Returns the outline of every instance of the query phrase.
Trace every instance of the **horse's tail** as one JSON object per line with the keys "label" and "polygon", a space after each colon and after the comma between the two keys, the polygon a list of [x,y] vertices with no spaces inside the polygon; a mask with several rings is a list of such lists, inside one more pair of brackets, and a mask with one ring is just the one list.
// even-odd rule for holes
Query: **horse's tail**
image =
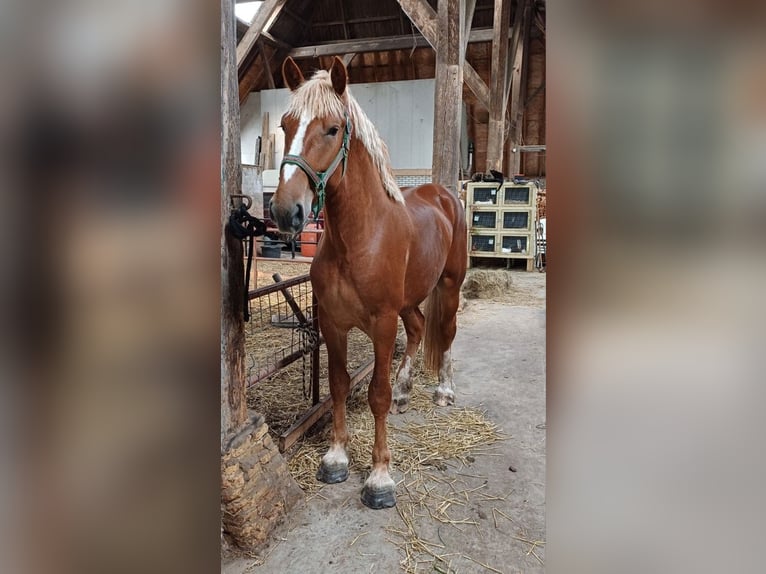
{"label": "horse's tail", "polygon": [[443,302],[444,297],[442,288],[439,282],[426,300],[424,313],[425,319],[425,327],[423,347],[423,355],[424,365],[427,370],[433,373],[438,373],[442,363],[444,343],[443,339],[444,331],[442,328]]}

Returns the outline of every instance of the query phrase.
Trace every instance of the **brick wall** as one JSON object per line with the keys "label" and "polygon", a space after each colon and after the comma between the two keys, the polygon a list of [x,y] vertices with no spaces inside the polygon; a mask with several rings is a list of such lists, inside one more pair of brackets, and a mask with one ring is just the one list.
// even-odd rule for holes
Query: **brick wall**
{"label": "brick wall", "polygon": [[432,181],[431,175],[396,175],[396,180],[397,184],[401,187],[411,187],[421,185]]}

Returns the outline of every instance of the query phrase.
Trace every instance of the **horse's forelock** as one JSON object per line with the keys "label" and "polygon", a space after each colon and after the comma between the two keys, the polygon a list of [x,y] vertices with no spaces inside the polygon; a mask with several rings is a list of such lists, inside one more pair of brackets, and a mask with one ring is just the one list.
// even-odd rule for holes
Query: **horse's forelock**
{"label": "horse's forelock", "polygon": [[298,118],[305,114],[313,118],[332,116],[344,117],[345,111],[344,103],[335,92],[331,82],[329,73],[324,70],[319,70],[292,93],[287,111],[287,115]]}

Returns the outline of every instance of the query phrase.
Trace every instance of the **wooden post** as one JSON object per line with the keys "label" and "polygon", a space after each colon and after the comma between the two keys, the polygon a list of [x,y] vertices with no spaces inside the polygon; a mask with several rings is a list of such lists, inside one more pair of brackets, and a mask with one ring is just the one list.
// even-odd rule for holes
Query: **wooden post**
{"label": "wooden post", "polygon": [[506,89],[505,91],[508,53],[508,39],[510,23],[511,0],[495,0],[492,49],[492,65],[490,83],[490,98],[486,172],[491,170],[502,171],[505,136]]}
{"label": "wooden post", "polygon": [[435,101],[432,181],[443,186],[457,194],[457,189],[460,165],[460,140],[462,89],[463,78],[461,57],[465,14],[463,5],[465,0],[441,0],[438,9],[438,47],[436,57]]}
{"label": "wooden post", "polygon": [[242,243],[229,233],[227,225],[230,208],[230,195],[240,193],[241,183],[240,120],[236,55],[236,28],[234,10],[234,0],[221,0],[222,31],[221,42],[221,122],[222,130],[221,153],[221,223],[222,227],[221,246],[221,449],[223,454],[227,438],[241,428],[247,420],[243,312],[244,272]]}
{"label": "wooden post", "polygon": [[[521,144],[524,108],[522,97],[525,91],[526,75],[525,64],[531,18],[531,6],[529,0],[523,0],[523,10],[516,12],[514,24],[514,36],[517,40],[512,48],[513,52],[513,64],[511,82],[510,111],[510,141],[509,149],[511,153],[509,160],[509,167],[513,174],[519,173],[521,165],[521,153],[517,150]],[[516,33],[517,26],[519,31]]]}

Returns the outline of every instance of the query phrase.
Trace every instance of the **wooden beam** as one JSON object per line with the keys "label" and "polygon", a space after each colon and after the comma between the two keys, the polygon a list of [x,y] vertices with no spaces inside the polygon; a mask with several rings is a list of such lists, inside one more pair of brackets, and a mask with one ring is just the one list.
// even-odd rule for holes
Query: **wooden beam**
{"label": "wooden beam", "polygon": [[510,48],[510,57],[507,62],[507,70],[505,90],[505,98],[507,99],[510,92],[511,83],[513,75],[513,65],[514,65],[521,35],[521,31],[523,19],[523,13],[524,9],[522,4],[524,0],[520,0],[517,9],[513,15],[513,21]]}
{"label": "wooden beam", "polygon": [[347,40],[349,39],[349,35],[348,24],[346,21],[344,2],[344,0],[338,0],[339,7],[344,33],[344,39]]}
{"label": "wooden beam", "polygon": [[[342,55],[352,52],[359,53],[408,49],[415,47],[426,47],[432,45],[423,36],[402,35],[398,36],[342,41],[331,43],[299,47],[289,50],[289,55],[295,59],[325,56]],[[492,40],[492,29],[483,29],[473,31],[469,38],[469,42],[486,42]]]}
{"label": "wooden beam", "polygon": [[[528,43],[529,32],[531,20],[531,0],[523,0],[523,9],[520,14],[520,30],[518,44],[515,50],[512,74],[510,108],[510,142],[511,150],[518,148],[521,143],[522,135],[524,109],[522,103],[522,95],[525,90],[526,73],[524,68],[525,54]],[[521,153],[511,151],[509,165],[514,175],[520,171]]]}
{"label": "wooden beam", "polygon": [[248,55],[251,51],[262,32],[268,30],[285,6],[286,0],[265,0],[256,14],[250,26],[242,39],[236,47],[236,62],[238,69],[242,66]]}
{"label": "wooden beam", "polygon": [[417,47],[424,47],[430,45],[422,36],[415,39],[411,36],[400,36],[384,38],[374,38],[362,40],[352,40],[320,45],[298,47],[291,50],[288,54],[295,59],[319,57],[324,56],[342,55],[350,53],[362,53],[412,48],[414,43]]}
{"label": "wooden beam", "polygon": [[495,0],[495,7],[493,29],[492,57],[491,58],[492,66],[490,84],[490,98],[486,172],[493,170],[503,172],[503,152],[505,140],[505,115],[507,98],[505,89],[509,46],[508,41],[510,24],[511,0]]}
{"label": "wooden beam", "polygon": [[269,56],[265,50],[263,41],[259,41],[259,47],[263,60],[265,71],[267,75],[267,84],[270,89],[275,89],[275,85],[271,68],[269,61]]}
{"label": "wooden beam", "polygon": [[409,17],[410,21],[414,24],[435,50],[438,50],[438,22],[437,15],[433,8],[424,0],[397,0],[404,13]]}
{"label": "wooden beam", "polygon": [[341,19],[337,20],[319,21],[314,23],[318,26],[339,26],[347,24],[363,24],[368,23],[391,22],[399,20],[397,16],[386,16],[366,17],[350,19],[345,19],[343,8],[341,7],[340,13]]}
{"label": "wooden beam", "polygon": [[[474,12],[475,10],[476,0],[466,0],[465,7],[465,23],[461,46],[461,53],[460,58],[462,63],[465,59],[465,55],[471,34],[471,29]],[[491,35],[492,31],[487,30]]]}
{"label": "wooden beam", "polygon": [[247,97],[254,87],[259,84],[263,74],[264,69],[262,65],[258,65],[258,59],[262,57],[262,53],[258,52],[251,60],[249,64],[244,67],[244,73],[239,81],[239,98],[240,104],[244,102]]}
{"label": "wooden beam", "polygon": [[233,0],[221,0],[221,170],[220,214],[221,218],[221,300],[220,304],[221,330],[221,448],[223,453],[228,438],[244,426],[247,417],[244,334],[244,271],[242,242],[231,234],[227,224],[231,208],[231,196],[241,193],[240,119],[238,93],[238,77],[236,61],[236,29]]}
{"label": "wooden beam", "polygon": [[[433,48],[438,51],[438,45],[437,20],[436,13],[425,0],[397,0],[401,8]],[[477,98],[480,104],[489,110],[489,90],[484,82],[472,66],[466,60],[463,64],[463,77],[465,82]]]}
{"label": "wooden beam", "polygon": [[280,39],[275,37],[270,33],[266,31],[262,31],[260,36],[274,47],[286,52],[292,51],[292,46],[286,42]]}
{"label": "wooden beam", "polygon": [[471,89],[476,97],[478,102],[486,109],[489,109],[490,93],[489,88],[483,80],[475,70],[468,62],[464,62],[463,69],[463,77],[464,81]]}
{"label": "wooden beam", "polygon": [[465,14],[461,0],[441,0],[438,5],[438,46],[436,56],[436,70],[434,112],[434,131],[432,173],[432,181],[445,187],[457,195],[458,191],[457,186],[460,168],[460,143],[463,66],[460,60],[463,43],[461,37],[464,31]]}
{"label": "wooden beam", "polygon": [[342,60],[344,64],[347,68],[356,55],[356,53],[348,53],[343,56]]}

